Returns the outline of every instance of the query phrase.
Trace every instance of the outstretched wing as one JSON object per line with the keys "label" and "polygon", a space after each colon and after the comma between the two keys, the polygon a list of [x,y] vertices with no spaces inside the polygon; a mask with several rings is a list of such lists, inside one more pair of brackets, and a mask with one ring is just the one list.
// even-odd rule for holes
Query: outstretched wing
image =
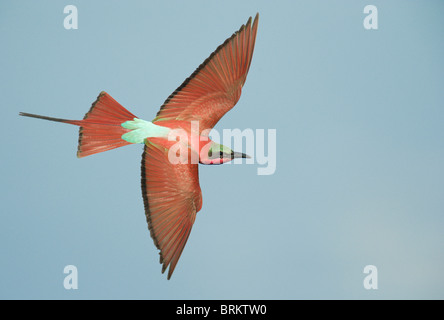
{"label": "outstretched wing", "polygon": [[240,97],[242,87],[245,82],[252,59],[258,24],[259,15],[257,14],[252,25],[251,19],[222,44],[205,60],[183,84],[172,93],[164,103],[153,122],[174,120],[199,121],[200,131],[213,128],[223,115],[235,106]]}
{"label": "outstretched wing", "polygon": [[168,160],[169,141],[157,138],[146,139],[144,151],[142,158],[142,192],[149,231],[156,246],[160,251],[160,261],[162,265],[162,274],[169,266],[168,279],[170,279],[190,234],[197,212],[202,208],[202,196],[198,178],[198,164],[173,164]]}

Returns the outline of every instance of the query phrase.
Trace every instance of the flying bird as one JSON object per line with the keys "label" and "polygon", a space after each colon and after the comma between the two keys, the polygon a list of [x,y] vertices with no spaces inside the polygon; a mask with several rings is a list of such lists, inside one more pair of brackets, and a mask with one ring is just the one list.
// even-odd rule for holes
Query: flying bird
{"label": "flying bird", "polygon": [[[167,279],[170,279],[188,239],[197,214],[202,209],[202,195],[198,175],[198,164],[222,164],[237,158],[245,158],[249,156],[212,141],[209,137],[209,132],[224,115],[235,106],[239,99],[251,64],[257,32],[259,13],[252,22],[251,16],[245,24],[222,44],[168,97],[152,121],[146,121],[137,117],[123,107],[107,93],[102,91],[82,120],[69,120],[20,112],[21,116],[36,118],[80,126],[77,156],[80,158],[135,143],[144,144],[141,168],[141,179],[142,193],[148,228],[155,245],[159,251],[163,274],[169,266]],[[173,163],[170,155],[177,156],[177,152],[170,152],[178,143],[186,152],[186,160]],[[186,139],[171,139],[170,135],[175,129],[186,133]],[[193,162],[193,156],[199,160]]]}

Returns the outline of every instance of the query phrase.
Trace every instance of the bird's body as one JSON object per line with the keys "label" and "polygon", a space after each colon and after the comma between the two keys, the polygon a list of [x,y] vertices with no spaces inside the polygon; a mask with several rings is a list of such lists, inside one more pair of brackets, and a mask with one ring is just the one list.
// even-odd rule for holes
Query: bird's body
{"label": "bird's body", "polygon": [[212,53],[181,86],[170,95],[152,121],[146,121],[136,117],[105,92],[101,92],[89,111],[82,120],[71,120],[55,118],[26,113],[20,115],[81,126],[80,127],[77,157],[83,157],[134,143],[144,144],[141,175],[142,183],[142,191],[147,221],[151,236],[160,252],[163,273],[169,267],[168,280],[171,276],[189,236],[197,213],[202,207],[202,196],[198,176],[198,164],[221,164],[246,155],[232,150],[209,139],[209,132],[224,114],[234,107],[240,97],[252,59],[258,23],[258,14],[255,19],[251,24],[251,19]]}

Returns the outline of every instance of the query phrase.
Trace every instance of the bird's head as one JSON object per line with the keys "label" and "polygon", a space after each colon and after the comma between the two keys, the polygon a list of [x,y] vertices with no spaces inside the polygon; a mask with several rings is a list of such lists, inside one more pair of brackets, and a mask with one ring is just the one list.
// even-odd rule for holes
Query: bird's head
{"label": "bird's head", "polygon": [[202,148],[200,155],[200,160],[199,158],[200,163],[209,165],[212,164],[222,164],[231,161],[236,158],[252,158],[244,153],[236,152],[225,146],[212,141]]}

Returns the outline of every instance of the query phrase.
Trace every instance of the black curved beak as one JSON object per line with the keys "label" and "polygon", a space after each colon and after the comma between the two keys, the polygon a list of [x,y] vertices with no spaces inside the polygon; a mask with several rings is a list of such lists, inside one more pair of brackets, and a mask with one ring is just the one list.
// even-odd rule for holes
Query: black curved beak
{"label": "black curved beak", "polygon": [[252,158],[248,155],[243,153],[237,152],[232,152],[231,157],[232,159],[239,158]]}

